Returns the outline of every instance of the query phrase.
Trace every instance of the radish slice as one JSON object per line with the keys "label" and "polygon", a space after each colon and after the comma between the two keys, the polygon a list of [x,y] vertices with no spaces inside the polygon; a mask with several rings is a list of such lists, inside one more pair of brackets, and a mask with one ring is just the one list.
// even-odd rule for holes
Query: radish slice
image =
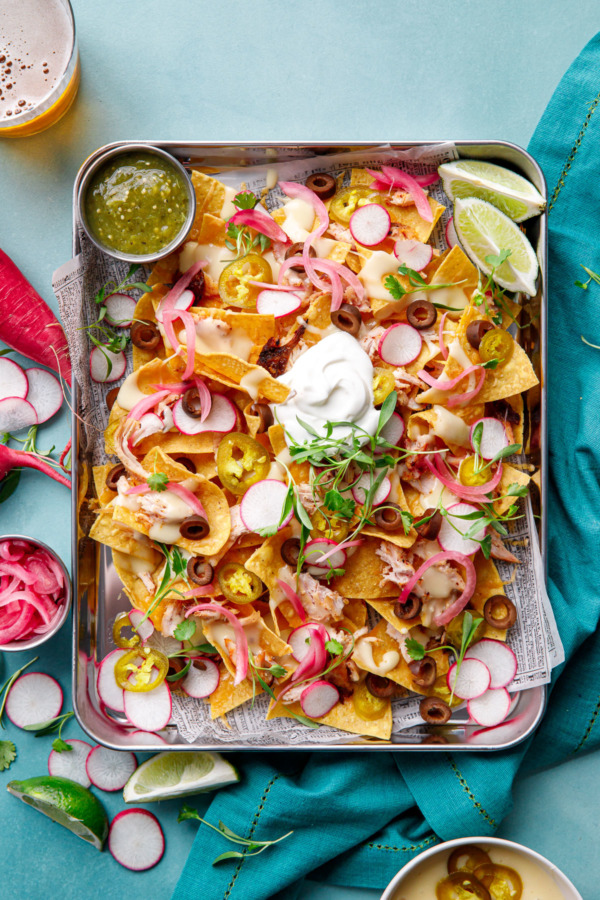
{"label": "radish slice", "polygon": [[378,346],[378,353],[383,361],[394,366],[404,366],[412,362],[419,356],[422,345],[422,337],[418,330],[405,323],[398,323],[388,328],[381,337]]}
{"label": "radish slice", "polygon": [[116,293],[109,296],[105,301],[106,313],[106,320],[112,325],[121,328],[127,328],[131,326],[136,305],[136,301],[128,295],[120,293]]}
{"label": "radish slice", "polygon": [[107,707],[115,711],[124,712],[124,691],[117,683],[115,677],[115,666],[118,660],[129,651],[119,648],[112,651],[104,657],[100,665],[97,676],[96,688],[100,700]]}
{"label": "radish slice", "polygon": [[351,233],[356,242],[365,246],[373,246],[382,242],[388,235],[391,224],[390,216],[385,207],[379,204],[371,203],[360,207],[352,214],[349,223]]}
{"label": "radish slice", "polygon": [[403,419],[398,413],[394,412],[388,421],[380,431],[380,436],[387,442],[396,446],[404,434],[405,428],[405,424]]}
{"label": "radish slice", "polygon": [[480,725],[489,727],[500,724],[507,716],[510,708],[511,700],[510,695],[505,688],[493,689],[490,688],[483,694],[479,697],[468,701],[467,706],[468,713],[473,721]]}
{"label": "radish slice", "polygon": [[0,399],[10,398],[15,398],[26,399],[29,388],[28,379],[23,369],[15,362],[5,357],[0,357]]}
{"label": "radish slice", "polygon": [[161,433],[165,427],[163,421],[156,413],[147,413],[140,418],[139,421],[140,428],[137,430],[135,438],[132,443],[133,448],[140,443],[146,438],[154,434]]}
{"label": "radish slice", "polygon": [[12,432],[19,431],[30,426],[38,423],[36,410],[30,402],[21,398],[15,397],[8,397],[0,400],[0,433]]}
{"label": "radish slice", "polygon": [[504,642],[489,638],[483,638],[470,648],[465,655],[465,660],[468,658],[482,661],[490,671],[490,688],[495,689],[507,687],[511,683],[517,672],[518,664],[516,655]]}
{"label": "radish slice", "polygon": [[421,271],[430,263],[433,256],[433,246],[413,239],[404,239],[395,241],[394,250],[394,254],[398,258],[399,262],[416,271]]}
{"label": "radish slice", "polygon": [[475,428],[482,423],[482,432],[479,452],[483,459],[487,460],[491,460],[502,450],[509,445],[508,438],[504,424],[497,419],[489,417],[485,417],[478,420],[471,426],[470,435],[470,439],[473,450],[476,449],[473,443],[473,436]]}
{"label": "radish slice", "polygon": [[283,509],[288,493],[288,486],[280,481],[273,479],[266,479],[251,485],[242,498],[240,506],[240,515],[243,523],[249,532],[257,533],[261,529],[281,528],[288,524],[293,514],[292,509],[282,522],[281,520]]}
{"label": "radish slice", "polygon": [[98,745],[89,751],[85,764],[86,773],[90,783],[101,790],[109,792],[120,790],[124,787],[129,778],[137,768],[137,760],[134,754],[130,752],[112,750],[100,745]]}
{"label": "radish slice", "polygon": [[[115,353],[109,350],[100,348],[96,346],[92,349],[90,356],[90,373],[92,380],[98,383],[111,383],[120,379],[125,372],[127,363],[125,355],[122,351]],[[107,358],[112,365],[110,373]]]}
{"label": "radish slice", "polygon": [[[352,494],[356,502],[362,505],[366,503],[367,493],[371,484],[371,477],[369,473],[364,473],[352,488]],[[376,490],[372,500],[372,505],[377,506],[383,503],[388,497],[391,491],[391,482],[389,478],[385,476]]]}
{"label": "radish slice", "polygon": [[55,679],[43,673],[34,672],[20,676],[13,684],[7,696],[5,710],[8,717],[17,727],[22,728],[47,722],[59,715],[63,701],[63,693],[61,687]]}
{"label": "radish slice", "polygon": [[62,389],[59,381],[53,374],[46,370],[38,368],[32,368],[27,371],[27,376],[29,383],[29,391],[27,397],[28,402],[33,406],[37,414],[38,424],[45,422],[58,412],[62,405],[63,399]]}
{"label": "radish slice", "polygon": [[520,736],[521,723],[523,719],[523,714],[514,717],[503,722],[498,725],[482,728],[467,736],[467,742],[471,745],[479,746],[493,744],[498,745],[502,745]]}
{"label": "radish slice", "polygon": [[481,529],[471,538],[463,537],[475,523],[473,519],[461,518],[479,510],[478,508],[467,503],[457,503],[448,507],[448,513],[444,518],[438,536],[438,541],[443,550],[450,551],[456,551],[465,555],[469,556],[477,552],[480,548],[480,542],[485,537],[486,531],[485,527]]}
{"label": "radish slice", "polygon": [[464,658],[459,670],[458,664],[454,663],[447,672],[447,682],[449,690],[461,699],[468,700],[481,696],[490,687],[490,672],[486,665],[478,659],[468,659]]}
{"label": "radish slice", "polygon": [[213,394],[210,412],[205,421],[190,416],[183,410],[182,399],[176,402],[173,408],[173,419],[175,427],[182,433],[188,435],[195,435],[209,431],[221,433],[227,433],[233,430],[236,424],[236,409],[229,399],[221,394]]}
{"label": "radish slice", "polygon": [[140,730],[149,731],[155,731],[160,730],[166,726],[171,718],[172,704],[170,691],[164,680],[161,684],[149,691],[140,692],[124,690],[124,711],[131,724]]}
{"label": "radish slice", "polygon": [[330,551],[337,546],[337,542],[331,539],[316,539],[308,542],[305,546],[305,555],[309,574],[322,577],[328,573],[331,569],[344,567],[346,559],[346,554],[344,550],[334,550],[334,552],[321,562],[318,561],[322,556]]}
{"label": "radish slice", "polygon": [[453,248],[458,244],[458,240],[452,216],[448,221],[446,226],[445,233],[446,242],[449,248]]}
{"label": "radish slice", "polygon": [[187,695],[194,698],[201,699],[209,696],[215,691],[219,684],[220,678],[219,668],[214,661],[204,657],[197,657],[193,661],[189,671],[185,678],[178,683]]}
{"label": "radish slice", "polygon": [[138,633],[142,642],[146,642],[151,637],[155,630],[153,624],[149,618],[144,619],[145,613],[138,609],[133,609],[129,611],[128,616],[132,626]]}
{"label": "radish slice", "polygon": [[323,680],[319,680],[309,685],[302,693],[300,699],[301,706],[305,715],[311,718],[321,718],[329,713],[339,701],[339,690],[332,684]]}
{"label": "radish slice", "polygon": [[285,292],[274,289],[265,289],[260,292],[257,298],[256,306],[258,314],[267,315],[272,315],[276,318],[280,318],[291,314],[300,309],[302,303],[302,299],[298,294],[291,292]]}
{"label": "radish slice", "polygon": [[156,629],[148,640],[149,646],[161,652],[167,656],[179,652],[183,647],[183,642],[178,640],[174,637],[163,635]]}
{"label": "radish slice", "polygon": [[131,743],[146,746],[155,746],[157,743],[167,745],[167,741],[161,736],[153,732],[135,731],[128,734]]}
{"label": "radish slice", "polygon": [[126,868],[135,871],[144,871],[153,867],[158,863],[164,854],[165,844],[163,832],[157,819],[152,813],[140,808],[135,808],[123,811],[117,814],[111,823],[108,838],[108,844],[109,850],[117,862]]}
{"label": "radish slice", "polygon": [[86,770],[86,760],[92,748],[90,744],[84,741],[76,739],[70,739],[65,742],[73,749],[59,752],[55,750],[51,751],[48,761],[48,770],[50,775],[67,778],[80,784],[86,788],[90,788],[91,782]]}
{"label": "radish slice", "polygon": [[301,662],[305,657],[309,651],[313,636],[314,630],[319,631],[324,642],[330,640],[330,635],[322,624],[316,623],[308,623],[308,624],[300,626],[292,631],[288,638],[288,643],[292,649],[292,654],[297,661]]}
{"label": "radish slice", "polygon": [[181,294],[175,301],[173,305],[173,310],[188,311],[194,304],[195,297],[193,292],[190,290],[184,290]]}

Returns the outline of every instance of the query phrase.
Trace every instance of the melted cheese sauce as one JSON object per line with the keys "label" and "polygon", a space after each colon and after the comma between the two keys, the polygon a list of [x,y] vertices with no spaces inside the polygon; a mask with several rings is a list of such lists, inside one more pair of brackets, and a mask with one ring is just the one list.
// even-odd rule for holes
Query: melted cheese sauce
{"label": "melted cheese sauce", "polygon": [[391,650],[384,653],[379,664],[376,663],[373,657],[373,645],[370,639],[360,638],[356,643],[352,658],[357,661],[369,671],[379,675],[385,675],[397,666],[400,660],[400,655],[397,651]]}

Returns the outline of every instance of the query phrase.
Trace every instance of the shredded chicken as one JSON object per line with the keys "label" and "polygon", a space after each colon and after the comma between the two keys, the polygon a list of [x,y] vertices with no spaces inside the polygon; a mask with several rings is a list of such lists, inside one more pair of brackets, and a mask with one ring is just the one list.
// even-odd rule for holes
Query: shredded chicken
{"label": "shredded chicken", "polygon": [[282,339],[273,337],[269,338],[263,347],[257,360],[257,364],[263,367],[274,377],[278,377],[283,374],[286,370],[292,350],[298,345],[305,331],[305,326],[301,325],[294,332],[290,338],[288,338],[285,344],[280,343]]}
{"label": "shredded chicken", "polygon": [[397,190],[387,198],[386,202],[387,202],[391,205],[402,207],[414,206],[414,200],[409,193],[401,190]]}
{"label": "shredded chicken", "polygon": [[342,702],[353,694],[354,690],[354,684],[358,682],[360,676],[356,665],[352,660],[343,661],[327,674],[327,680],[338,688]]}
{"label": "shredded chicken", "polygon": [[398,401],[400,405],[416,411],[423,407],[416,401],[416,394],[426,386],[419,378],[409,373],[402,367],[398,367],[393,370],[396,390],[398,395]]}
{"label": "shredded chicken", "polygon": [[299,587],[305,609],[309,619],[319,622],[326,622],[341,618],[345,603],[344,597],[333,590],[321,584],[308,573],[302,573],[299,578]]}
{"label": "shredded chicken", "polygon": [[491,532],[491,554],[492,558],[502,560],[513,563],[519,563],[519,559],[506,548],[501,538],[493,529]]}
{"label": "shredded chicken", "polygon": [[371,305],[365,291],[363,299],[360,299],[353,287],[347,286],[344,291],[343,298],[345,303],[353,305],[359,309],[359,311],[366,313],[371,313]]}
{"label": "shredded chicken", "polygon": [[368,633],[368,628],[365,626],[357,629],[351,636],[348,631],[340,630],[339,631],[329,626],[327,630],[331,638],[336,640],[342,644],[344,652],[344,655],[351,647],[354,639],[354,644],[362,637]]}
{"label": "shredded chicken", "polygon": [[175,628],[182,622],[184,621],[184,617],[181,611],[179,604],[173,603],[168,605],[165,609],[161,623],[161,631],[163,635],[173,637]]}
{"label": "shredded chicken", "polygon": [[134,419],[130,419],[124,418],[116,429],[113,440],[115,453],[118,457],[120,461],[131,474],[135,474],[141,479],[145,481],[148,474],[131,451],[129,443],[134,437],[141,425]]}
{"label": "shredded chicken", "polygon": [[377,326],[369,331],[359,338],[359,343],[362,348],[367,354],[373,363],[376,364],[381,361],[377,348],[379,341],[386,329],[382,326]]}
{"label": "shredded chicken", "polygon": [[296,487],[297,496],[303,506],[310,515],[314,513],[318,507],[318,504],[313,495],[313,489],[310,484],[299,482]]}
{"label": "shredded chicken", "polygon": [[150,594],[155,594],[156,588],[150,573],[148,572],[142,572],[138,573],[138,577],[146,589]]}
{"label": "shredded chicken", "polygon": [[382,541],[376,549],[375,553],[385,564],[383,575],[384,579],[392,582],[399,586],[405,585],[414,574],[415,570],[409,560],[410,554],[404,550],[386,541]]}
{"label": "shredded chicken", "polygon": [[354,239],[349,229],[345,228],[340,224],[334,221],[330,220],[328,228],[328,231],[336,240],[348,243],[354,246]]}

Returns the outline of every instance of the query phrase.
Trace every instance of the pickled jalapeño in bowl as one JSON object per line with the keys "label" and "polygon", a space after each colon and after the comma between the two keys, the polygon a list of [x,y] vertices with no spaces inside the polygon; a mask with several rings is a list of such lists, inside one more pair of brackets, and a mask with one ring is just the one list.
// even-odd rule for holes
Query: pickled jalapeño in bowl
{"label": "pickled jalape\u00f1o in bowl", "polygon": [[48,128],[66,113],[76,96],[80,77],[80,70],[73,15],[69,0],[0,0],[0,137],[16,137],[32,135]]}

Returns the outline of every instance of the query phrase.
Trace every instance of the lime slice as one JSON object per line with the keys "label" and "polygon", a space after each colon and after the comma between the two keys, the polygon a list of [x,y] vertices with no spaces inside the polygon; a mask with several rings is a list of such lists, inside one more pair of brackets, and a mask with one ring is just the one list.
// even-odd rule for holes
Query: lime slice
{"label": "lime slice", "polygon": [[449,198],[454,201],[458,198],[475,197],[491,203],[516,222],[521,222],[542,212],[546,205],[544,198],[528,180],[510,170],[491,163],[474,160],[460,160],[441,165],[438,170],[443,182],[444,189]]}
{"label": "lime slice", "polygon": [[50,776],[40,776],[21,781],[12,781],[7,786],[7,790],[12,794],[95,847],[101,851],[108,832],[108,822],[106,813],[98,800],[90,791],[79,784],[66,778]]}
{"label": "lime slice", "polygon": [[123,791],[124,800],[128,803],[151,802],[214,790],[239,781],[239,774],[235,768],[218,754],[198,751],[187,752],[168,751],[158,754],[140,765],[127,782]]}
{"label": "lime slice", "polygon": [[491,255],[498,255],[501,250],[511,250],[510,257],[495,270],[494,280],[501,286],[510,291],[521,291],[530,295],[535,295],[535,283],[538,272],[538,263],[536,255],[528,239],[514,222],[494,206],[480,199],[472,197],[456,200],[454,206],[454,223],[458,238],[463,248],[472,261],[487,275],[491,274],[492,266],[485,258]]}

